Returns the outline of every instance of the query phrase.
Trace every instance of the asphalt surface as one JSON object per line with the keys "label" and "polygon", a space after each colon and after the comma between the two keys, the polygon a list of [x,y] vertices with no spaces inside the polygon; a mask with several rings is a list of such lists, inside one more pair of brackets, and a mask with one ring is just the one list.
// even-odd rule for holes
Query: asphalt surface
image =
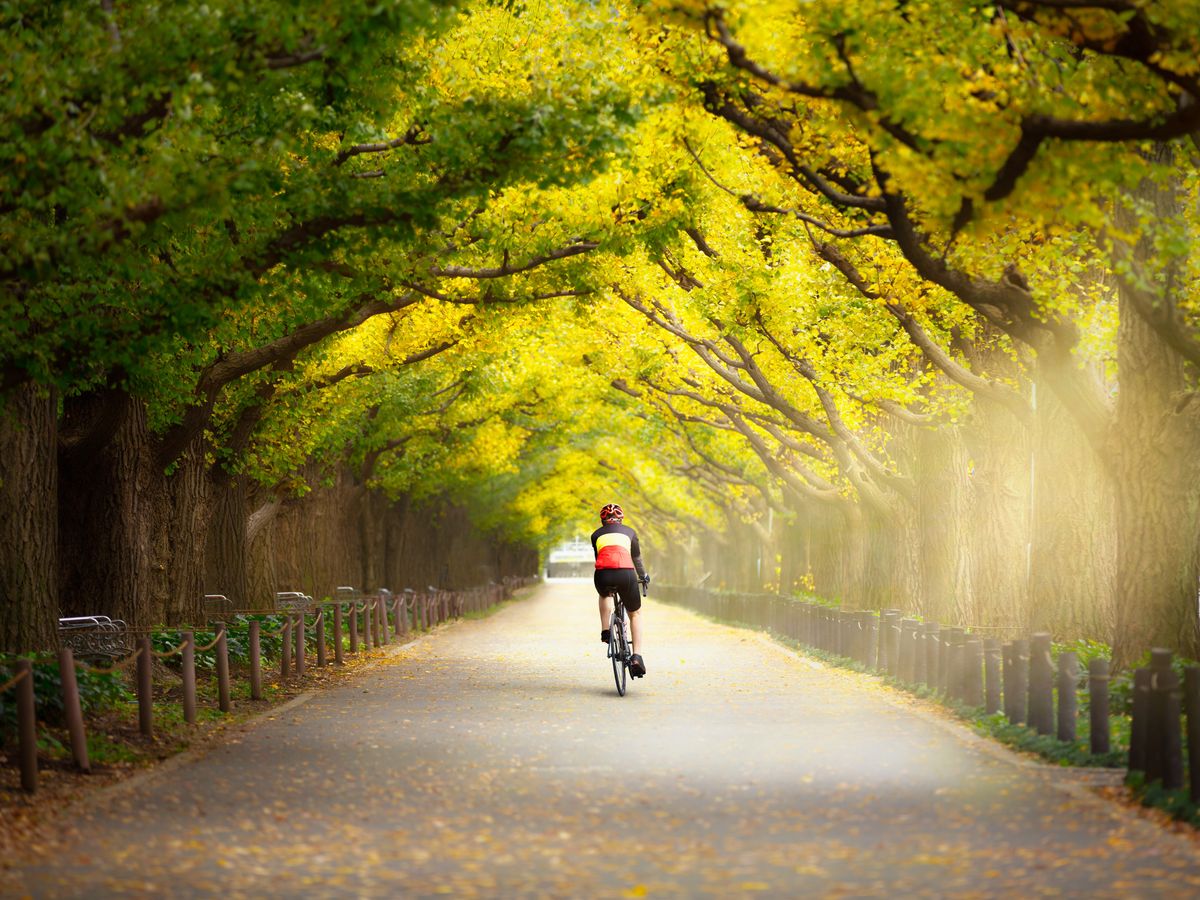
{"label": "asphalt surface", "polygon": [[76,821],[78,836],[46,860],[10,872],[34,897],[193,896],[259,897],[524,896],[569,897],[711,896],[936,897],[1076,896],[1200,896],[1200,857],[1195,844],[1069,784],[1074,775],[1022,762],[868,677],[831,670],[747,632],[713,624],[681,610],[648,602],[645,613],[647,674],[619,699],[601,643],[593,593],[586,582],[548,584],[486,619],[452,624],[394,651],[359,676],[238,731],[204,755],[101,796]]}

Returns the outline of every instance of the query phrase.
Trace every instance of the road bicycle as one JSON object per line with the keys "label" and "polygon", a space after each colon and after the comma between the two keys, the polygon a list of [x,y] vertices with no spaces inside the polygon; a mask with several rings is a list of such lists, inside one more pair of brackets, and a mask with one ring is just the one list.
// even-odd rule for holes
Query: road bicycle
{"label": "road bicycle", "polygon": [[[617,587],[607,588],[605,595],[613,600],[613,609],[609,623],[609,639],[607,655],[612,662],[613,672],[618,694],[623,697],[626,692],[628,671],[632,655],[632,644],[629,626],[629,620]],[[647,589],[646,581],[639,579],[642,596],[646,596]]]}

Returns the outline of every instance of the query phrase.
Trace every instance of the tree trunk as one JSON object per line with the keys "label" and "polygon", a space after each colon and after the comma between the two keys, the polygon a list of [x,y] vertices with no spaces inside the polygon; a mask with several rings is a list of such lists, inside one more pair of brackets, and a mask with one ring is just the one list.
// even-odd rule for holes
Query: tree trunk
{"label": "tree trunk", "polygon": [[57,624],[59,601],[57,586],[57,413],[54,395],[29,384],[12,390],[0,403],[0,652],[20,653],[55,649],[58,641]]}
{"label": "tree trunk", "polygon": [[[159,460],[157,439],[148,429],[145,403],[126,394],[104,403],[119,403],[123,409],[111,438],[84,451],[82,445],[62,448],[59,455],[59,553],[64,612],[77,615],[106,614],[138,626],[180,622],[195,623],[201,618],[204,550],[209,511],[209,477],[201,437],[192,442],[168,473]],[[66,405],[64,423],[91,416],[97,397],[72,398]]]}
{"label": "tree trunk", "polygon": [[248,492],[245,478],[220,475],[215,482],[211,516],[206,544],[204,593],[221,594],[229,597],[236,609],[253,608],[250,588],[249,541],[247,533],[248,519]]}
{"label": "tree trunk", "polygon": [[1058,638],[1085,637],[1109,641],[1113,633],[1116,545],[1112,480],[1071,416],[1050,390],[1037,390],[1032,488],[1033,492],[1028,601],[1018,624],[1026,631],[1048,630]]}
{"label": "tree trunk", "polygon": [[168,508],[167,545],[165,549],[166,589],[162,619],[166,624],[197,623],[203,621],[203,599],[205,579],[205,545],[213,511],[213,482],[211,465],[207,461],[203,437],[199,436],[189,444],[183,455],[175,464],[175,471],[166,479],[170,504]]}
{"label": "tree trunk", "polygon": [[[105,614],[137,625],[161,622],[162,598],[165,594],[165,563],[161,553],[169,503],[163,477],[154,478],[148,461],[153,457],[154,441],[147,427],[145,405],[124,393],[116,399],[103,401],[124,406],[113,438],[91,453],[65,447],[60,456],[59,505],[60,561],[64,612],[72,615]],[[64,427],[73,426],[76,419],[92,416],[90,407],[101,401],[92,395],[69,399],[64,406]]]}
{"label": "tree trunk", "polygon": [[977,624],[982,620],[976,610],[970,577],[970,541],[968,537],[969,514],[967,480],[968,465],[964,446],[956,426],[916,429],[912,439],[916,447],[915,479],[918,495],[914,534],[900,538],[905,543],[919,547],[920,570],[919,594],[897,596],[894,605],[907,610],[914,610],[934,621]]}
{"label": "tree trunk", "polygon": [[1182,361],[1132,309],[1122,295],[1118,344],[1119,389],[1115,437],[1118,549],[1116,623],[1114,662],[1119,666],[1128,665],[1152,647],[1169,647],[1195,659],[1200,653],[1197,626],[1197,602],[1200,565],[1200,404]]}
{"label": "tree trunk", "polygon": [[[972,621],[1015,631],[1027,625],[1029,583],[1031,455],[1035,422],[1022,422],[1007,407],[985,396],[976,395],[970,418],[961,430],[968,457],[969,508],[967,533],[970,549],[970,578],[976,611]],[[1017,382],[1027,394],[1029,390],[1024,367],[996,345],[999,337],[986,331],[982,340],[963,347],[975,370]]]}

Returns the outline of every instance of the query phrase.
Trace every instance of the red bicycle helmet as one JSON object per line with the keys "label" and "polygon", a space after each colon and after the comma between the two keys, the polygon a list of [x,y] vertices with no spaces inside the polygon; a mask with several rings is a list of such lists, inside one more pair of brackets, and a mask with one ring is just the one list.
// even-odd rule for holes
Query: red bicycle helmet
{"label": "red bicycle helmet", "polygon": [[600,518],[602,525],[610,521],[623,519],[623,511],[619,504],[607,504],[600,509]]}

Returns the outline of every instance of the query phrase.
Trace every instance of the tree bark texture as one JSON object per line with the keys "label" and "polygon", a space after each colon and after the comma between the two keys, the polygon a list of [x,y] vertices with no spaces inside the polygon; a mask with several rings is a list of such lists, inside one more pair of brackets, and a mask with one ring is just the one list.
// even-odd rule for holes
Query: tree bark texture
{"label": "tree bark texture", "polygon": [[57,567],[57,406],[53,395],[25,384],[0,399],[0,652],[19,653],[57,648],[59,606]]}
{"label": "tree bark texture", "polygon": [[[114,434],[101,446],[82,453],[78,447],[62,447],[59,453],[59,553],[63,611],[72,615],[106,614],[132,624],[197,623],[202,613],[204,546],[210,512],[210,478],[201,435],[185,445],[182,455],[167,468],[160,460],[157,440],[148,427],[144,402],[127,395],[119,401],[125,406]],[[64,421],[68,422],[88,404],[92,398],[84,397],[68,401]]]}
{"label": "tree bark texture", "polygon": [[920,428],[911,436],[916,448],[915,478],[918,488],[918,500],[914,527],[904,543],[918,549],[920,564],[917,610],[928,620],[959,623],[980,623],[982,614],[975,607],[973,589],[970,579],[969,538],[968,458],[958,427],[949,425],[933,428]]}
{"label": "tree bark texture", "polygon": [[1074,419],[1051,390],[1038,389],[1035,420],[1032,488],[1033,494],[1028,601],[1017,624],[1026,631],[1048,631],[1056,636],[1085,636],[1101,640],[1113,639],[1116,565],[1116,538],[1112,481],[1094,450],[1083,438]]}
{"label": "tree bark texture", "polygon": [[[975,610],[970,621],[990,625],[1015,626],[1026,619],[1028,590],[1032,422],[1019,420],[1008,406],[976,395],[971,417],[960,430],[968,457],[969,513],[965,529]],[[996,346],[994,335],[988,343],[967,347],[973,368],[1022,383],[1024,370],[1021,365]],[[1028,396],[1029,384],[1022,384],[1022,391]]]}
{"label": "tree bark texture", "polygon": [[1127,666],[1150,647],[1168,647],[1194,659],[1200,651],[1197,616],[1198,582],[1200,578],[1200,401],[1193,388],[1193,381],[1179,357],[1167,347],[1139,316],[1122,303],[1118,345],[1120,381],[1116,418],[1116,495],[1118,546],[1116,623],[1114,663]]}

